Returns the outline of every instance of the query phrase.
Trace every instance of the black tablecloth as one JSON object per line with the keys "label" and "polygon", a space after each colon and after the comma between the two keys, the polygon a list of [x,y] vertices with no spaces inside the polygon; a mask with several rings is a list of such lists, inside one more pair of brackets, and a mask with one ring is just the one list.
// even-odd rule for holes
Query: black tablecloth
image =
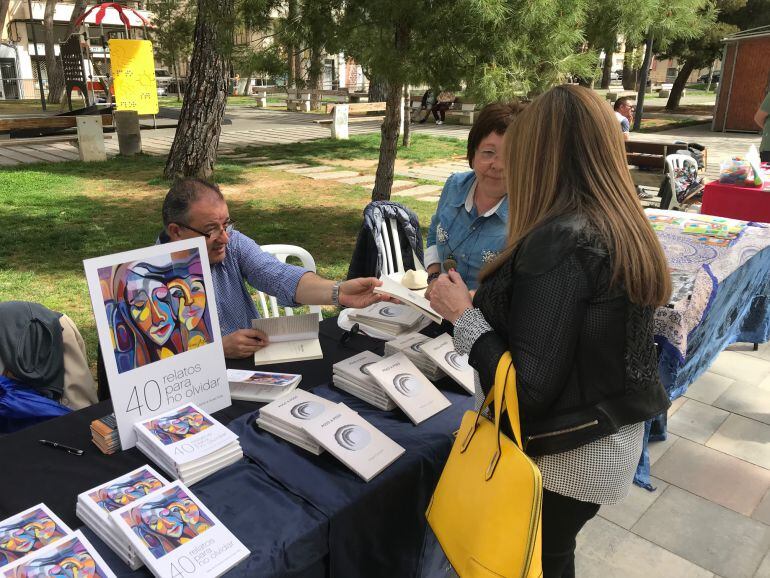
{"label": "black tablecloth", "polygon": [[[227,574],[236,576],[410,576],[427,575],[423,559],[426,537],[424,511],[448,452],[462,413],[473,401],[451,383],[440,384],[454,405],[416,428],[400,410],[381,412],[347,394],[329,386],[332,364],[367,349],[382,354],[384,343],[358,334],[341,343],[342,332],[332,318],[321,323],[320,336],[324,359],[262,368],[303,374],[300,387],[348,405],[407,449],[407,453],[367,485],[329,455],[313,456],[292,445],[251,427],[259,404],[239,401],[213,415],[240,435],[247,458],[194,485],[192,489],[251,551],[250,557]],[[0,455],[7,470],[0,478],[0,520],[42,501],[74,529],[81,525],[74,512],[78,493],[130,471],[149,461],[136,448],[105,457],[90,442],[89,422],[113,411],[109,401],[0,438]],[[148,574],[144,568],[133,574],[95,536],[92,542],[119,576]],[[87,450],[81,458],[40,445],[38,439],[49,439]],[[228,362],[229,368],[254,368],[250,359]]]}

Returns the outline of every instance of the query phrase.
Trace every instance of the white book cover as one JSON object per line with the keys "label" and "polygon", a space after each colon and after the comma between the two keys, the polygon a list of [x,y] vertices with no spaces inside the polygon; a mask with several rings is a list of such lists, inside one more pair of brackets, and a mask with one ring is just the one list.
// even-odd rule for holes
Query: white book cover
{"label": "white book cover", "polygon": [[385,403],[389,402],[392,403],[391,398],[384,392],[379,384],[371,387],[367,385],[362,384],[358,381],[352,380],[343,374],[335,373],[333,376],[333,384],[340,387],[340,385],[354,388],[354,390],[365,394],[369,397],[373,398]]}
{"label": "white book cover", "polygon": [[251,401],[271,401],[294,390],[301,381],[302,376],[298,374],[274,373],[248,370],[228,369],[227,374],[232,399]]}
{"label": "white book cover", "polygon": [[381,389],[377,381],[372,378],[369,372],[368,368],[375,363],[382,361],[382,357],[371,351],[364,351],[334,364],[333,367],[333,372],[342,374],[354,380],[371,386],[377,389]]}
{"label": "white book cover", "polygon": [[418,424],[450,406],[451,402],[431,383],[404,353],[398,353],[368,367],[369,372],[378,382],[395,403],[401,408],[414,423]]}
{"label": "white book cover", "polygon": [[116,576],[82,533],[78,530],[55,542],[49,544],[8,565],[1,568],[2,578],[41,578],[45,577],[102,578],[115,578]]}
{"label": "white book cover", "polygon": [[170,411],[134,425],[142,438],[149,443],[149,447],[154,449],[172,462],[179,465],[208,456],[220,450],[237,439],[237,435],[194,404],[186,404]]}
{"label": "white book cover", "polygon": [[260,409],[260,417],[267,416],[276,423],[286,424],[287,426],[302,430],[305,423],[318,419],[336,408],[337,404],[324,398],[303,390],[298,389],[288,395],[266,405]]}
{"label": "white book cover", "polygon": [[411,357],[426,357],[421,348],[423,344],[431,339],[431,338],[418,332],[412,332],[402,335],[386,344],[386,348],[391,348],[396,351],[402,351]]}
{"label": "white book cover", "polygon": [[469,393],[474,394],[475,390],[475,380],[473,368],[469,365],[467,355],[461,355],[455,351],[454,344],[451,336],[445,333],[440,336],[421,345],[421,350],[441,368],[444,372]]}
{"label": "white book cover", "polygon": [[84,266],[122,449],[131,449],[137,440],[133,424],[163,413],[184,403],[194,403],[212,413],[231,404],[216,303],[205,240],[197,238],[85,260]]}
{"label": "white book cover", "polygon": [[382,399],[372,395],[351,382],[341,379],[337,376],[334,381],[334,385],[338,388],[363,401],[383,411],[392,411],[396,406],[390,398]]}
{"label": "white book cover", "polygon": [[376,303],[365,308],[356,311],[352,314],[357,318],[385,323],[391,325],[396,325],[404,328],[408,328],[412,327],[422,319],[423,315],[422,313],[406,305],[385,302],[387,303]]}
{"label": "white book cover", "polygon": [[252,328],[261,330],[268,336],[269,344],[254,353],[254,362],[256,366],[285,362],[319,359],[323,357],[319,337],[319,318],[317,314],[307,314],[256,319],[252,319]]}
{"label": "white book cover", "polygon": [[289,363],[323,358],[323,352],[321,347],[320,340],[316,339],[271,343],[255,352],[254,357],[254,362],[255,366],[260,366],[281,363]]}
{"label": "white book cover", "polygon": [[384,275],[379,279],[384,283],[380,286],[375,288],[374,292],[388,295],[397,299],[404,304],[414,308],[419,312],[427,316],[437,323],[441,323],[443,318],[431,308],[429,301],[423,296],[407,288]]}
{"label": "white book cover", "polygon": [[181,481],[172,483],[110,514],[124,538],[128,540],[153,574],[159,578],[174,578],[185,576],[199,578],[218,577],[247,557],[250,552],[205,506]]}
{"label": "white book cover", "polygon": [[92,515],[105,524],[112,524],[108,514],[170,483],[149,465],[144,465],[124,475],[97,486],[78,495],[78,502]]}
{"label": "white book cover", "polygon": [[[31,553],[43,548],[72,533],[70,528],[44,504],[41,503],[0,521],[0,569]],[[19,483],[24,483],[20,479]]]}
{"label": "white book cover", "polygon": [[368,482],[404,453],[404,449],[350,409],[341,404],[337,408],[322,419],[310,421],[304,425],[305,431],[323,447],[364,480]]}

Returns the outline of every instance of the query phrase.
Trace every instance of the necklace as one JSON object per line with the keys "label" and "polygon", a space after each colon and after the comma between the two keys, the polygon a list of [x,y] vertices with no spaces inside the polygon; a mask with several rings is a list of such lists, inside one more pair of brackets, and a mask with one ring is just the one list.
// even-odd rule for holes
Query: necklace
{"label": "necklace", "polygon": [[[479,227],[473,226],[471,227],[469,232],[453,248],[447,239],[447,245],[449,249],[449,255],[442,263],[443,270],[448,272],[449,270],[457,268],[457,261],[455,257],[455,251],[461,247],[469,238],[469,237],[483,228],[489,218],[490,217],[481,217],[484,219]],[[449,227],[450,229],[455,222],[460,213],[459,210],[453,219]],[[477,220],[480,217],[476,217]]]}

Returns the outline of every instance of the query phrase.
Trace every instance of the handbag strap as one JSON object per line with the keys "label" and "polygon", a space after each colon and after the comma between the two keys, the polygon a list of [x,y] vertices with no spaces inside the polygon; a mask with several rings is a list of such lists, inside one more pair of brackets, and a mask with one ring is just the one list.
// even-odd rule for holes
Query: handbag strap
{"label": "handbag strap", "polygon": [[496,368],[494,388],[495,419],[496,427],[499,433],[503,403],[506,409],[511,428],[515,438],[515,442],[523,450],[523,441],[521,435],[521,431],[518,398],[516,383],[516,373],[510,352],[506,351],[501,357]]}

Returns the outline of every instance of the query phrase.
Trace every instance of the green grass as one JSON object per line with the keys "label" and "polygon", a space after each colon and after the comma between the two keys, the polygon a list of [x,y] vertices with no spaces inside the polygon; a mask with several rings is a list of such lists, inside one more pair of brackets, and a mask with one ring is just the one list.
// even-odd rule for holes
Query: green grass
{"label": "green grass", "polygon": [[[327,139],[260,147],[245,147],[238,152],[248,152],[256,156],[262,156],[272,159],[287,159],[299,163],[318,164],[336,160],[378,159],[380,136],[376,134],[350,136],[350,140],[337,140]],[[466,154],[466,142],[448,137],[433,137],[414,133],[411,138],[411,146],[407,148],[399,145],[398,158],[417,164],[439,159],[447,159],[454,156]]]}
{"label": "green grass", "polygon": [[[32,300],[73,317],[85,340],[93,367],[97,338],[82,263],[84,259],[152,245],[161,228],[160,208],[169,184],[162,176],[164,158],[141,156],[131,159],[115,159],[100,163],[63,163],[28,165],[0,170],[0,288],[0,300]],[[333,182],[315,181],[286,173],[224,162],[218,164],[213,179],[221,184],[238,229],[261,243],[284,243],[302,245],[315,257],[320,275],[344,279],[362,218],[362,209],[369,201],[370,189]],[[347,158],[377,159],[376,137],[355,137],[349,141],[322,141],[257,149],[261,155],[297,160]],[[462,152],[462,142],[419,136],[412,150],[399,152],[399,157],[433,161],[445,159],[450,152]],[[418,213],[425,235],[435,204],[402,198],[398,199]]]}
{"label": "green grass", "polygon": [[[229,96],[227,99],[227,106],[237,107],[240,106],[256,106],[256,99],[252,96]],[[174,108],[180,108],[184,99],[183,95],[178,101],[175,93],[167,96],[158,97],[159,106]]]}

